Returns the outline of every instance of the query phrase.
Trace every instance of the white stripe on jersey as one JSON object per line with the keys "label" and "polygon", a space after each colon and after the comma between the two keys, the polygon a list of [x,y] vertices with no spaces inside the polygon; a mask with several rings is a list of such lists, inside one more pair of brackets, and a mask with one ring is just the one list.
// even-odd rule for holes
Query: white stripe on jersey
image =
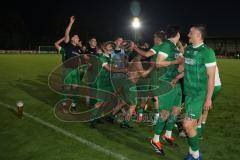
{"label": "white stripe on jersey", "polygon": [[167,58],[168,56],[168,54],[164,52],[160,51],[157,53],[164,56],[164,58]]}
{"label": "white stripe on jersey", "polygon": [[221,84],[221,80],[220,79],[218,67],[216,65],[215,78],[215,85],[213,86],[220,86]]}
{"label": "white stripe on jersey", "polygon": [[211,62],[213,63],[206,63],[205,66],[208,67],[216,66],[216,62]]}
{"label": "white stripe on jersey", "polygon": [[156,51],[154,49],[150,49],[150,51],[152,51],[155,55],[156,53]]}

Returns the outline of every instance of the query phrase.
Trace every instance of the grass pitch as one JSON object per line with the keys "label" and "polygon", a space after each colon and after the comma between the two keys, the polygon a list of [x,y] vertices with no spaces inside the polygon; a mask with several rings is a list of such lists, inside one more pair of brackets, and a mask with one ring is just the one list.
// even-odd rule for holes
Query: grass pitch
{"label": "grass pitch", "polygon": [[[98,125],[96,129],[91,129],[87,123],[70,123],[62,122],[55,118],[53,111],[53,106],[62,98],[61,95],[54,93],[48,88],[47,81],[48,74],[60,63],[61,59],[60,55],[20,55],[14,54],[12,55],[0,55],[0,152],[0,160],[40,160],[44,159],[51,160],[63,160],[67,159],[72,160],[104,160],[121,159],[100,151],[99,151],[88,145],[78,141],[39,123],[30,118],[26,117],[22,120],[17,119],[15,111],[4,107],[3,103],[15,106],[16,101],[21,100],[25,102],[24,111],[72,134],[94,143],[100,146],[106,150],[110,151],[132,160],[182,160],[188,151],[186,139],[180,138],[175,134],[177,144],[181,147],[177,148],[165,147],[166,156],[162,157],[157,156],[148,141],[153,134],[152,127],[137,125],[131,130],[120,129],[118,125],[113,125],[106,122],[102,125]],[[221,78],[223,86],[221,92],[215,101],[213,110],[210,112],[209,117],[204,134],[204,140],[201,141],[201,151],[205,160],[240,160],[240,125],[240,106],[239,102],[240,96],[240,60],[225,60],[218,60]]]}

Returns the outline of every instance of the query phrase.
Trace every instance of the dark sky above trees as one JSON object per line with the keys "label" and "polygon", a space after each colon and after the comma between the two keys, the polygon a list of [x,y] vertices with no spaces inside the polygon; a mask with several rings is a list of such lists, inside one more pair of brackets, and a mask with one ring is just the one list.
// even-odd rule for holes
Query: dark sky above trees
{"label": "dark sky above trees", "polygon": [[[34,49],[39,45],[52,45],[54,41],[64,35],[64,31],[71,15],[76,15],[76,23],[74,24],[73,31],[77,31],[83,41],[94,34],[100,41],[111,40],[119,34],[127,39],[133,39],[133,31],[131,27],[131,19],[134,15],[131,9],[132,0],[80,0],[76,1],[68,0],[64,1],[38,0],[26,1],[8,1],[5,3],[2,2],[0,10],[0,49]],[[164,29],[168,24],[181,25],[183,38],[187,33],[191,24],[206,24],[208,28],[208,33],[209,37],[240,37],[240,12],[238,2],[231,0],[226,1],[196,0],[188,1],[190,0],[138,0],[141,9],[137,10],[142,22],[142,27],[139,31],[141,38],[151,42],[153,32]]]}

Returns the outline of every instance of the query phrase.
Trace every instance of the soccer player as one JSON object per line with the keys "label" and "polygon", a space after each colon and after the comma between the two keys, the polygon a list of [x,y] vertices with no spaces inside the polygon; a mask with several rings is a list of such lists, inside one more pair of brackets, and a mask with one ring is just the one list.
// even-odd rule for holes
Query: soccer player
{"label": "soccer player", "polygon": [[[103,54],[99,55],[100,62],[102,67],[102,69],[100,69],[100,73],[98,74],[97,83],[97,89],[100,90],[111,92],[113,93],[113,87],[111,84],[110,76],[110,72],[117,72],[126,73],[128,69],[124,68],[117,68],[111,65],[111,55],[113,51],[113,45],[110,43],[105,43],[103,46]],[[96,118],[98,118],[100,113],[100,108],[105,106],[110,99],[109,100],[107,96],[106,99],[104,101],[100,101],[96,103],[92,117],[91,127],[95,128],[96,122]],[[98,99],[104,97],[100,94],[103,92],[98,92],[97,95]]]}
{"label": "soccer player", "polygon": [[[148,51],[144,51],[136,47],[135,46],[134,50],[143,57],[147,57],[145,58],[151,57],[151,61],[156,62],[158,49],[161,44],[165,39],[165,32],[163,31],[159,31],[154,34],[154,44],[153,48]],[[153,123],[156,124],[157,118],[158,120],[159,114],[158,97],[156,96],[152,98],[152,100],[154,103],[155,114],[154,121]],[[139,114],[138,121],[141,122],[143,118],[143,116],[145,105],[145,104],[143,100],[141,104],[142,105],[139,110]],[[154,81],[158,81],[159,76],[158,75],[157,70],[155,70],[151,73],[151,77],[153,77],[154,82],[150,82],[153,84],[158,83]]]}
{"label": "soccer player", "polygon": [[[80,76],[79,71],[77,67],[79,63],[80,58],[72,58],[81,54],[80,45],[80,40],[78,35],[74,33],[70,38],[70,32],[73,24],[75,20],[74,16],[72,16],[71,15],[69,24],[65,32],[65,37],[62,39],[60,41],[64,40],[65,44],[60,47],[60,46],[57,45],[59,44],[59,40],[57,44],[56,42],[55,45],[62,54],[64,58],[63,57],[64,65],[64,84],[65,84],[64,88],[65,92],[67,89],[68,91],[72,89],[74,86],[79,84],[80,82]],[[72,98],[71,109],[73,109],[73,111],[76,111],[77,100],[77,96],[73,96]],[[67,97],[68,96],[64,95],[63,109],[67,108],[66,107],[66,103]]]}
{"label": "soccer player", "polygon": [[[133,53],[133,49],[134,45],[133,43],[128,41],[123,41],[122,37],[118,37],[115,41],[116,47],[112,57],[113,59],[113,64],[117,67],[121,68],[123,67],[127,67],[128,69],[128,73],[126,74],[115,74],[115,72],[112,76],[112,82],[118,94],[120,102],[114,109],[113,114],[116,114],[125,104],[129,106],[129,108],[122,123],[120,125],[121,128],[132,128],[129,124],[129,123],[134,112],[136,108],[137,100],[137,95],[136,84],[141,77],[145,77],[152,71],[153,67],[149,67],[149,68],[145,70],[143,69],[141,61],[140,62],[141,57],[138,55]],[[133,92],[131,88],[135,88]]]}
{"label": "soccer player", "polygon": [[[88,46],[86,50],[86,53],[90,55],[98,56],[97,49],[98,51],[97,46],[97,41],[96,36],[95,38],[94,36],[90,38],[88,42],[89,45]],[[90,98],[88,95],[86,98],[86,104],[89,105],[95,105],[96,101],[95,99],[90,99]],[[97,88],[97,82],[93,83],[92,82],[89,86],[92,88]],[[93,62],[92,66],[93,65],[92,67],[96,67],[96,64],[95,66],[93,61],[92,64]]]}
{"label": "soccer player", "polygon": [[65,58],[65,54],[64,50],[61,46],[61,44],[65,41],[65,37],[64,37],[60,39],[54,43],[54,45],[57,50],[61,55],[62,59],[62,62],[64,62]]}
{"label": "soccer player", "polygon": [[[204,110],[201,117],[200,118],[198,124],[197,130],[198,136],[201,140],[202,137],[202,134],[205,127],[208,115],[208,110]],[[219,74],[219,70],[217,66],[216,67],[215,78],[214,89],[212,97],[212,101],[214,101],[214,100],[220,91],[221,89],[221,82]]]}
{"label": "soccer player", "polygon": [[216,60],[214,51],[205,44],[204,45],[204,40],[206,36],[206,30],[205,26],[201,25],[192,26],[188,35],[189,41],[192,45],[189,45],[185,50],[184,57],[184,92],[186,96],[185,98],[186,116],[188,116],[184,119],[184,123],[183,125],[186,132],[188,136],[189,152],[185,159],[188,160],[201,160],[202,158],[199,152],[199,140],[196,129],[197,127],[197,121],[200,117],[203,110],[207,111],[211,109],[212,103],[212,97],[214,89],[214,85],[216,66]]}
{"label": "soccer player", "polygon": [[[114,117],[117,112],[121,109],[124,104],[125,106],[125,102],[123,102],[124,97],[125,93],[123,89],[124,89],[126,84],[122,82],[126,81],[126,74],[124,73],[112,73],[111,78],[111,83],[113,83],[115,92],[117,92],[119,97],[118,101],[118,105],[114,108],[113,112],[107,117],[107,121],[111,122],[109,123],[114,123]],[[121,48],[121,46],[123,42],[123,38],[121,37],[117,37],[114,42],[115,46],[115,47],[111,56],[112,65],[117,68],[125,68],[127,67],[126,60],[127,56],[124,49]]]}
{"label": "soccer player", "polygon": [[[163,139],[167,141],[170,145],[174,144],[174,139],[172,136],[172,131],[176,122],[176,119],[179,113],[180,113],[180,109],[182,97],[182,93],[181,89],[180,84],[176,84],[169,92],[163,95],[158,96],[160,113],[157,123],[155,127],[154,136],[151,142],[152,145],[158,154],[163,155],[165,154],[161,144],[160,141],[160,136],[163,130],[165,125],[166,125],[166,132],[163,136]],[[168,26],[166,30],[167,40],[166,40],[158,47],[157,52],[158,53],[156,65],[158,67],[162,67],[160,66],[167,67],[166,72],[161,78],[161,79],[170,83],[175,78],[178,73],[178,69],[180,61],[180,51],[177,46],[178,41],[179,43],[180,35],[180,28],[177,26]]]}

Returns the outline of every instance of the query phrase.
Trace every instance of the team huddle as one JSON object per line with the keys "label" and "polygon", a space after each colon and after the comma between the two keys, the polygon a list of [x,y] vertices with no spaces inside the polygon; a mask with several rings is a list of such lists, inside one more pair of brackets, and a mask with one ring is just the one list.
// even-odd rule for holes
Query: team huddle
{"label": "team huddle", "polygon": [[[164,148],[161,139],[170,145],[175,144],[175,140],[172,135],[172,132],[179,116],[184,114],[185,116],[181,123],[187,138],[187,142],[189,146],[189,150],[185,160],[201,160],[202,156],[199,151],[199,144],[209,111],[212,107],[212,102],[222,87],[220,79],[214,51],[205,44],[204,40],[206,36],[206,28],[202,25],[195,25],[191,27],[188,35],[189,41],[188,45],[183,45],[180,41],[180,28],[177,26],[169,26],[163,31],[159,31],[154,34],[154,43],[153,47],[149,48],[147,43],[138,45],[131,41],[125,40],[121,37],[117,37],[114,41],[110,41],[103,43],[98,48],[96,37],[89,38],[89,45],[86,47],[82,44],[78,35],[74,33],[70,37],[70,32],[75,19],[72,15],[69,24],[65,32],[65,36],[56,42],[55,46],[62,56],[62,61],[65,68],[63,75],[64,89],[68,91],[69,87],[76,86],[86,80],[94,79],[93,83],[88,83],[87,86],[96,90],[96,100],[86,96],[86,103],[93,108],[91,115],[91,126],[95,128],[97,124],[102,123],[101,115],[105,107],[109,107],[109,102],[112,101],[111,97],[102,95],[105,92],[111,93],[117,98],[117,102],[115,106],[111,106],[111,112],[105,115],[107,120],[114,123],[116,116],[126,108],[124,117],[119,126],[126,129],[132,128],[131,123],[134,115],[137,115],[137,122],[140,123],[144,120],[143,116],[146,111],[151,109],[147,107],[150,101],[153,105],[154,117],[153,123],[154,129],[154,135],[150,142],[154,149],[158,155],[165,155]],[[77,112],[78,101],[78,97],[73,94],[69,97],[66,93],[64,100],[71,99],[70,109],[73,113]],[[92,75],[87,78],[85,77],[86,70],[93,70]],[[64,112],[67,112],[67,103],[63,101],[62,106]],[[86,65],[86,67],[76,67],[76,64]]]}

